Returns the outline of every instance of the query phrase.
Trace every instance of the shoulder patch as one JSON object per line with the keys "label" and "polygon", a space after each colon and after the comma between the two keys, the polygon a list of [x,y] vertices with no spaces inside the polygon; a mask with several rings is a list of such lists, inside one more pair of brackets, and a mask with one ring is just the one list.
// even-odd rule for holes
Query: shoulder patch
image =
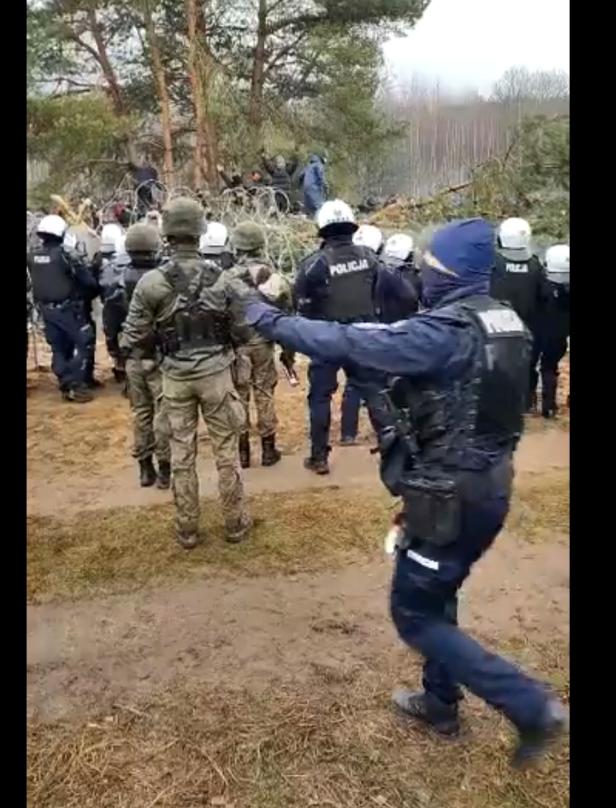
{"label": "shoulder patch", "polygon": [[523,334],[525,331],[525,327],[522,321],[512,308],[501,308],[489,309],[485,311],[477,312],[477,316],[488,334]]}

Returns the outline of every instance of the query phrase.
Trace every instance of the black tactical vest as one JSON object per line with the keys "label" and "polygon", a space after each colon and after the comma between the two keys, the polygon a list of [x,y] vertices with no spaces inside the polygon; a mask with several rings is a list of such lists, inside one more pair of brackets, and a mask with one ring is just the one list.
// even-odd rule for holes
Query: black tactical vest
{"label": "black tactical vest", "polygon": [[328,292],[321,304],[321,317],[326,320],[342,322],[369,321],[375,319],[373,299],[373,286],[378,260],[372,251],[367,248],[347,243],[336,245],[326,245],[321,251],[327,262],[329,274]]}
{"label": "black tactical vest", "polygon": [[493,270],[490,287],[490,294],[493,298],[510,304],[527,326],[533,329],[538,318],[544,280],[542,268],[536,256],[524,261],[512,261],[499,253],[496,257],[496,262]]}
{"label": "black tactical vest", "polygon": [[62,245],[46,247],[42,245],[28,256],[27,263],[31,278],[33,298],[35,302],[40,304],[61,303],[76,296],[76,286],[72,276],[69,262],[64,255]]}
{"label": "black tactical vest", "polygon": [[491,464],[490,460],[515,447],[523,430],[523,419],[528,389],[531,339],[523,323],[513,309],[486,296],[462,300],[442,310],[469,320],[476,343],[475,360],[465,377],[447,385],[419,384],[414,380],[407,381],[405,415],[408,420],[416,452],[415,465],[426,470],[482,469]]}
{"label": "black tactical vest", "polygon": [[145,274],[158,266],[159,262],[155,256],[150,259],[132,259],[130,263],[126,266],[124,273],[124,288],[128,305],[129,305],[138,282]]}
{"label": "black tactical vest", "polygon": [[211,300],[207,295],[207,288],[215,283],[221,272],[220,268],[211,262],[200,261],[201,266],[189,277],[173,260],[160,269],[177,294],[176,303],[172,317],[158,328],[160,344],[165,355],[174,355],[180,351],[220,347],[221,352],[231,344],[231,322],[227,312],[213,309]]}

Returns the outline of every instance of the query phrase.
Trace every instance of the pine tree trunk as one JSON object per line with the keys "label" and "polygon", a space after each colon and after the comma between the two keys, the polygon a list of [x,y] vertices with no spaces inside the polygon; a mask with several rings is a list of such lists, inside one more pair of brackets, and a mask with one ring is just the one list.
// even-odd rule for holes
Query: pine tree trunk
{"label": "pine tree trunk", "polygon": [[215,129],[208,113],[206,86],[207,76],[205,72],[207,61],[206,55],[201,48],[198,38],[198,31],[206,32],[204,19],[200,19],[196,0],[185,0],[189,46],[189,77],[191,86],[195,116],[194,181],[196,189],[200,186],[204,177],[212,187],[216,186],[218,181],[217,170],[217,146]]}
{"label": "pine tree trunk", "polygon": [[166,77],[161,57],[158,39],[155,29],[153,20],[150,0],[144,0],[144,19],[146,38],[151,57],[152,70],[159,97],[161,126],[163,143],[163,176],[165,184],[169,186],[173,184],[174,170],[172,131],[170,101]]}
{"label": "pine tree trunk", "polygon": [[265,76],[265,56],[267,12],[266,0],[259,0],[258,18],[257,39],[253,59],[248,117],[250,123],[256,134],[260,135],[263,118],[262,112],[263,104],[263,92]]}
{"label": "pine tree trunk", "polygon": [[[94,40],[96,48],[96,57],[106,82],[114,111],[119,118],[127,113],[121,88],[113,67],[108,56],[106,44],[94,8],[89,8],[87,14],[88,26]],[[128,136],[126,143],[128,158],[135,165],[138,161],[137,151],[133,140]]]}

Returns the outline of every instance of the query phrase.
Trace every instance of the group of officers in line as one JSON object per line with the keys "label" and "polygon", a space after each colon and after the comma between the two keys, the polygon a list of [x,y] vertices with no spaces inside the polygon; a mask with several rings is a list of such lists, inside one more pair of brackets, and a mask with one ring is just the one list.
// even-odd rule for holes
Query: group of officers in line
{"label": "group of officers in line", "polygon": [[[142,486],[170,487],[169,425],[162,394],[161,345],[154,337],[130,355],[119,344],[133,294],[140,277],[169,260],[169,241],[163,242],[161,213],[152,209],[141,222],[125,231],[116,223],[103,225],[99,252],[89,265],[77,254],[75,240],[60,215],[45,216],[38,225],[39,247],[27,255],[32,298],[42,315],[47,339],[52,350],[52,365],[64,400],[86,404],[100,383],[94,376],[96,328],[92,312],[93,299],[100,296],[106,346],[113,363],[113,375],[129,395],[134,417],[134,456],[139,462]],[[199,236],[198,255],[221,271],[258,285],[274,274],[285,291],[284,307],[310,318],[342,322],[398,322],[416,314],[424,304],[420,274],[415,259],[415,244],[412,235],[398,232],[385,240],[380,229],[370,224],[357,225],[352,209],[340,199],[322,204],[317,219],[320,248],[300,262],[292,290],[266,258],[264,230],[249,221],[238,225],[230,235],[222,222],[210,221]],[[503,221],[498,230],[495,265],[491,274],[490,295],[511,305],[534,336],[526,410],[536,411],[539,369],[542,381],[541,412],[546,419],[556,416],[558,365],[567,349],[569,330],[569,245],[549,247],[543,264],[531,247],[531,228],[526,220],[513,218]],[[250,394],[254,399],[264,467],[276,464],[282,456],[276,445],[277,416],[273,397],[278,377],[273,344],[252,333],[247,344],[234,341],[233,381],[245,408],[245,426],[239,437],[239,456],[242,469],[251,466],[250,422]],[[331,399],[338,386],[339,366],[312,359],[309,368],[310,453],[304,467],[318,474],[329,473]],[[360,407],[378,392],[372,379],[363,379],[360,369],[347,374],[342,397],[339,446],[356,444]],[[293,353],[282,350],[279,357],[286,374],[294,380]],[[367,407],[376,434],[379,422],[374,408]]]}
{"label": "group of officers in line", "polygon": [[[507,716],[519,733],[513,762],[520,766],[537,758],[566,727],[566,711],[549,689],[497,655],[489,654],[457,626],[457,594],[475,562],[489,549],[505,521],[511,497],[514,453],[523,430],[524,414],[535,402],[538,360],[543,374],[542,413],[549,417],[556,412],[556,371],[568,338],[569,246],[559,244],[547,250],[544,267],[532,252],[527,221],[507,219],[496,232],[485,219],[456,220],[438,229],[416,257],[411,237],[399,233],[384,243],[376,228],[358,227],[351,208],[339,199],[323,203],[316,218],[320,247],[299,264],[293,290],[265,257],[263,230],[249,222],[238,225],[227,242],[225,227],[212,221],[205,229],[202,209],[193,199],[173,200],[162,213],[163,253],[158,229],[144,222],[129,228],[124,245],[102,259],[98,277],[63,244],[67,224],[57,215],[44,218],[38,228],[41,244],[27,256],[33,296],[43,318],[61,390],[69,401],[89,401],[87,369],[93,337],[86,301],[102,291],[104,303],[113,293],[115,277],[129,308],[114,342],[117,375],[125,374],[135,414],[135,453],[140,461],[142,485],[173,486],[176,538],[188,550],[202,541],[196,456],[198,416],[204,418],[214,453],[227,540],[246,540],[252,526],[239,467],[250,465],[247,412],[250,390],[255,395],[264,466],[279,462],[273,395],[277,377],[273,345],[309,356],[310,453],[304,465],[320,475],[328,471],[331,396],[342,368],[358,400],[365,402],[378,439],[381,481],[402,506],[392,529],[396,562],[391,593],[391,616],[402,639],[425,657],[422,690],[396,689],[392,700],[401,711],[446,736],[458,733],[462,685]],[[103,233],[103,253],[111,240]]]}

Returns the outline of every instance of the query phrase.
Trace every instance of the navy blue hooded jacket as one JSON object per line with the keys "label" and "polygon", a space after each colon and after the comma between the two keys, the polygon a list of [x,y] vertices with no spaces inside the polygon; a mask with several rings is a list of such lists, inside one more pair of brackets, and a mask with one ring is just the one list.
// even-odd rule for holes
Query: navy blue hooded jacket
{"label": "navy blue hooded jacket", "polygon": [[307,212],[312,215],[316,213],[326,200],[326,193],[327,193],[324,170],[324,164],[320,157],[316,155],[311,155],[308,163],[302,175],[302,185],[304,200],[304,207]]}

